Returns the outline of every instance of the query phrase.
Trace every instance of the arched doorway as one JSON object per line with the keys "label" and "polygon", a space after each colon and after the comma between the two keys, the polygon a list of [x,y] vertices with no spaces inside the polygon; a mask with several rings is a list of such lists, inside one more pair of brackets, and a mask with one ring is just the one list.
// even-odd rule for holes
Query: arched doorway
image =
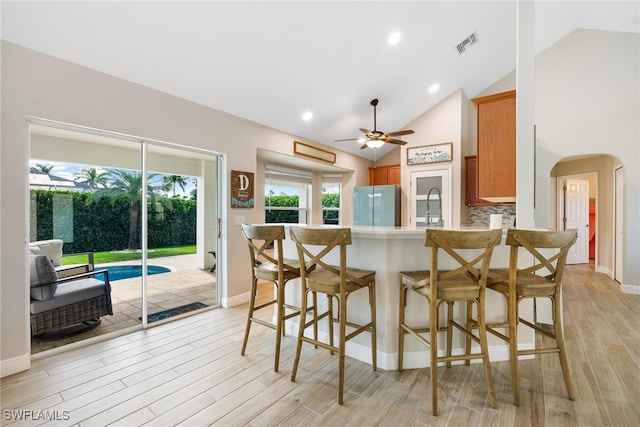
{"label": "arched doorway", "polygon": [[570,228],[576,225],[570,223],[566,213],[576,209],[583,209],[565,202],[571,189],[566,186],[567,182],[586,182],[588,190],[588,201],[586,217],[587,224],[586,231],[587,238],[586,243],[592,247],[586,249],[589,253],[589,262],[597,272],[604,273],[613,278],[615,274],[616,257],[623,257],[618,248],[622,245],[617,244],[616,229],[620,229],[616,214],[616,169],[623,167],[623,162],[616,157],[606,154],[595,154],[591,155],[571,156],[562,159],[554,165],[550,173],[552,185],[551,203],[552,209],[552,227],[557,229]]}

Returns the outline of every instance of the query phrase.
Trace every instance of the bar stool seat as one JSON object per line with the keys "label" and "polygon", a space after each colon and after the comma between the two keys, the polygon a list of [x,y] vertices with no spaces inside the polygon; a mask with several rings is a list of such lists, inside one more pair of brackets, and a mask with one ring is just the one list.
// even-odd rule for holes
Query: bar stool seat
{"label": "bar stool seat", "polygon": [[[449,368],[452,361],[465,361],[468,365],[471,359],[482,359],[492,407],[497,407],[495,391],[489,362],[485,323],[485,283],[493,248],[501,242],[501,230],[466,231],[427,229],[425,233],[425,246],[431,248],[430,270],[401,272],[399,323],[398,370],[403,371],[404,340],[407,333],[413,336],[420,342],[430,348],[430,377],[432,397],[432,411],[434,416],[438,415],[437,396],[437,364],[444,361]],[[406,304],[408,290],[425,298],[428,304],[429,320],[428,326],[409,325],[406,320]],[[463,333],[466,339],[466,352],[461,355],[452,355],[452,336],[454,328]],[[455,302],[465,302],[467,315],[464,322],[454,320],[453,315]],[[475,304],[477,308],[479,333],[475,335],[469,323],[469,317]],[[438,332],[446,332],[446,356],[438,356]],[[439,265],[445,257],[450,258],[455,267],[448,270],[440,270]],[[446,324],[440,325],[439,308],[444,303],[447,308]],[[471,353],[471,340],[480,344],[480,353]],[[475,249],[473,259],[469,260],[464,250]]]}
{"label": "bar stool seat", "polygon": [[[377,368],[375,292],[376,271],[372,271],[347,267],[347,254],[346,247],[351,244],[351,228],[323,228],[291,227],[290,236],[296,245],[300,265],[302,298],[300,324],[296,352],[291,380],[295,381],[303,341],[338,353],[338,403],[343,404],[345,352],[345,346],[347,341],[364,332],[371,333],[371,352],[373,371]],[[354,292],[367,289],[370,308],[370,321],[365,324],[357,324],[348,320],[347,299]],[[306,322],[307,300],[309,294],[323,293],[327,295],[328,309],[323,313],[317,313],[311,321]],[[329,321],[329,343],[305,336],[304,332],[306,328],[313,326],[317,328],[318,322],[325,318]],[[339,252],[339,265],[335,266],[328,263],[327,256],[335,247]],[[334,346],[334,323],[338,323],[338,345]],[[333,299],[338,300],[338,314],[335,318],[333,307]]]}

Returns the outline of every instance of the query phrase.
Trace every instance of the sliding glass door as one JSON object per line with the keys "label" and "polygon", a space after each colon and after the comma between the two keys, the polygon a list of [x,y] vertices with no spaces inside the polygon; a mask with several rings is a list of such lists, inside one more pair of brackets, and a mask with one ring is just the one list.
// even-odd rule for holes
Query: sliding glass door
{"label": "sliding glass door", "polygon": [[[46,240],[62,241],[62,264],[83,262],[91,253],[94,271],[108,270],[114,316],[103,316],[99,325],[90,330],[77,324],[78,334],[63,330],[46,337],[32,337],[32,353],[95,335],[155,325],[218,305],[216,254],[219,242],[217,238],[218,210],[218,154],[156,141],[148,141],[106,132],[36,121],[30,125],[30,240],[35,244]],[[105,280],[103,274],[95,277]]]}

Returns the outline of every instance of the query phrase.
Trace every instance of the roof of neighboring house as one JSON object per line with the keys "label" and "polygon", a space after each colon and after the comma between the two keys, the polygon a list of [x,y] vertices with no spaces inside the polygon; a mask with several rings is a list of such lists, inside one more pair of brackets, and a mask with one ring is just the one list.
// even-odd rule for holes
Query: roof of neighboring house
{"label": "roof of neighboring house", "polygon": [[91,191],[91,189],[88,185],[50,174],[45,173],[31,166],[29,176],[29,183],[30,189],[51,190],[85,191]]}

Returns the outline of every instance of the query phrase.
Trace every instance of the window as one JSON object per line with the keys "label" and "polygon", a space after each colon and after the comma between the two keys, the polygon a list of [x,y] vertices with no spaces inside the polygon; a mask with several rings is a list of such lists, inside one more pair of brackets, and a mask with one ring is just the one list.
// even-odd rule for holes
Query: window
{"label": "window", "polygon": [[340,222],[341,212],[340,208],[341,204],[341,175],[334,175],[324,174],[322,177],[322,202],[323,224],[327,224],[338,225]]}
{"label": "window", "polygon": [[312,178],[311,174],[300,170],[291,169],[270,165],[266,165],[265,192],[265,223],[287,223],[308,224],[308,213],[311,207],[311,190]]}

